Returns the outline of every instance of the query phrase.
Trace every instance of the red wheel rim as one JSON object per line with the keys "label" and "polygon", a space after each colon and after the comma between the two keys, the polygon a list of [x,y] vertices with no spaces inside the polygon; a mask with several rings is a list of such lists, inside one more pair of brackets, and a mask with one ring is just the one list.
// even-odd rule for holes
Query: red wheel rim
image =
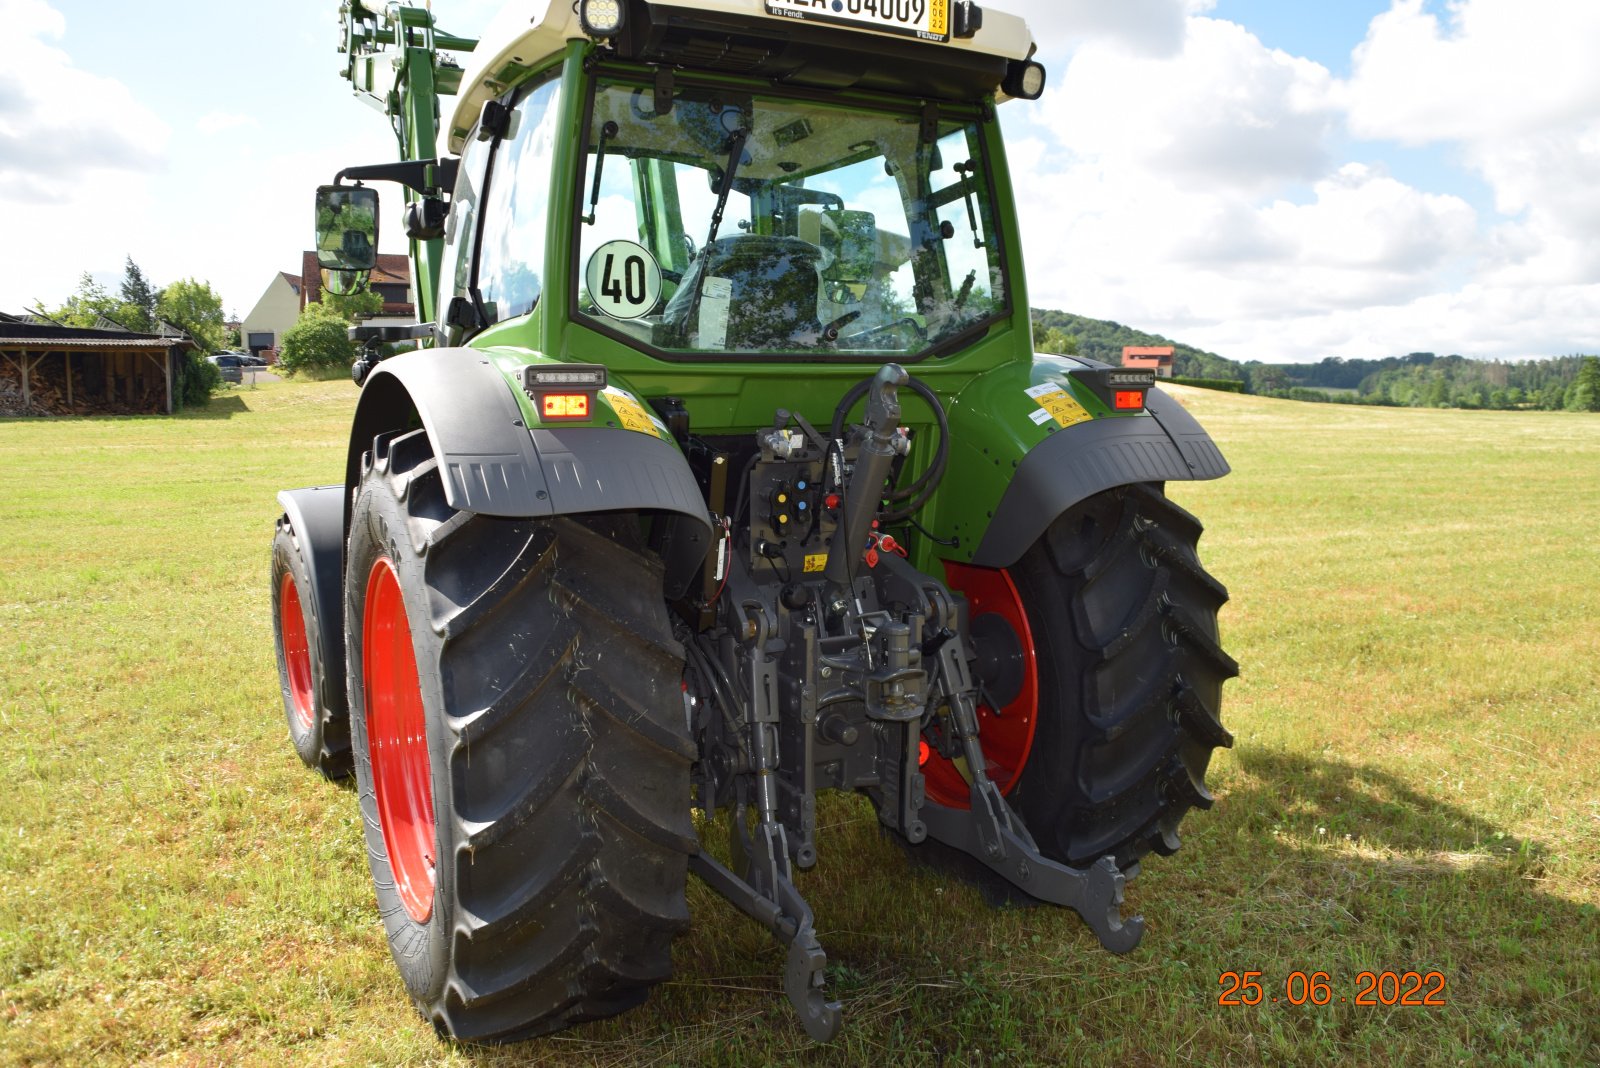
{"label": "red wheel rim", "polygon": [[[988,763],[987,773],[1004,795],[1010,793],[1021,776],[1033,744],[1038,715],[1038,671],[1033,638],[1021,598],[1008,571],[944,561],[948,585],[966,596],[974,629],[982,617],[993,616],[1010,628],[1021,654],[1021,675],[1019,691],[997,712],[981,703],[978,714],[982,747]],[[971,787],[959,768],[931,746],[921,750],[927,797],[948,807],[969,808]]]}
{"label": "red wheel rim", "polygon": [[283,576],[280,588],[279,611],[280,635],[286,673],[288,679],[291,709],[295,720],[303,730],[310,730],[314,722],[314,703],[308,637],[301,600],[292,574],[286,571]]}
{"label": "red wheel rim", "polygon": [[379,821],[398,896],[409,917],[421,924],[431,917],[436,876],[435,830],[426,724],[414,651],[400,587],[392,562],[380,557],[369,572],[363,624],[363,674],[369,754]]}

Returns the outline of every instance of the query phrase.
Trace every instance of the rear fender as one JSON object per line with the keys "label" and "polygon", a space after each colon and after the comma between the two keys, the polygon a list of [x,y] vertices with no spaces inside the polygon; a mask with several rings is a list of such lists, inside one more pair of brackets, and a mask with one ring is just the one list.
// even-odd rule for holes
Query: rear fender
{"label": "rear fender", "polygon": [[[1122,484],[1219,478],[1230,468],[1204,429],[1173,397],[1156,387],[1148,391],[1144,413],[1115,413],[1071,372],[1077,368],[1105,366],[1074,358],[1040,355],[1029,365],[1010,365],[980,377],[963,388],[948,406],[952,438],[949,468],[925,524],[953,544],[936,555],[989,567],[1012,566],[1057,517],[1087,497]],[[930,550],[923,567],[935,564]]]}
{"label": "rear fender", "polygon": [[[346,485],[353,488],[359,482],[362,456],[380,432],[422,426],[440,466],[447,504],[460,511],[503,517],[539,517],[610,511],[662,512],[669,520],[657,530],[658,548],[666,564],[668,596],[681,595],[710,548],[712,529],[703,497],[681,450],[658,434],[605,426],[529,426],[529,418],[510,380],[487,353],[469,348],[426,349],[385,360],[370,374],[357,407],[347,456]],[[347,525],[350,503],[346,499],[344,517]]]}
{"label": "rear fender", "polygon": [[1015,563],[1056,518],[1081,501],[1104,490],[1134,483],[1216,479],[1231,471],[1217,446],[1194,418],[1168,394],[1157,388],[1147,393],[1145,416],[1099,418],[1048,436],[1021,460],[974,554],[972,563],[988,567],[1007,567]]}

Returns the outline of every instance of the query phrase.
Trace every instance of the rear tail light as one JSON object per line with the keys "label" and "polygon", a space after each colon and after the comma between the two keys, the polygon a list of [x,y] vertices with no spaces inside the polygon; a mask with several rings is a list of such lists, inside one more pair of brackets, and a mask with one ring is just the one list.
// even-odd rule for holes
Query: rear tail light
{"label": "rear tail light", "polygon": [[524,391],[532,401],[541,420],[589,420],[594,407],[593,398],[607,386],[606,367],[594,364],[534,364],[524,368],[522,374]]}
{"label": "rear tail light", "polygon": [[590,414],[590,399],[587,393],[546,393],[541,396],[540,412],[543,419],[588,419]]}
{"label": "rear tail light", "polygon": [[1123,411],[1138,411],[1143,409],[1145,394],[1143,390],[1119,390],[1114,393],[1114,408]]}

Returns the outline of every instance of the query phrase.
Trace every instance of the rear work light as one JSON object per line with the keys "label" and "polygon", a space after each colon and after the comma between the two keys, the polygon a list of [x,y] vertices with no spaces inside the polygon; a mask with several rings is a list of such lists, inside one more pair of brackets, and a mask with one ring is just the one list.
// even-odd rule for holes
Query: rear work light
{"label": "rear work light", "polygon": [[523,369],[523,388],[533,402],[541,420],[588,420],[591,415],[593,397],[608,384],[606,369],[603,365],[577,364],[545,364],[528,366]]}
{"label": "rear work light", "polygon": [[542,395],[540,407],[541,416],[545,419],[588,419],[590,411],[590,399],[587,393],[548,393]]}

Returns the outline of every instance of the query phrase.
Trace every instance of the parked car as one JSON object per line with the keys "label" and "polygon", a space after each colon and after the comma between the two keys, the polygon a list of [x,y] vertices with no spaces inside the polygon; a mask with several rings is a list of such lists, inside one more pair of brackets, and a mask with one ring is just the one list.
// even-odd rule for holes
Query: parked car
{"label": "parked car", "polygon": [[219,353],[206,358],[217,367],[223,381],[237,384],[242,383],[242,369],[244,365],[237,353]]}

